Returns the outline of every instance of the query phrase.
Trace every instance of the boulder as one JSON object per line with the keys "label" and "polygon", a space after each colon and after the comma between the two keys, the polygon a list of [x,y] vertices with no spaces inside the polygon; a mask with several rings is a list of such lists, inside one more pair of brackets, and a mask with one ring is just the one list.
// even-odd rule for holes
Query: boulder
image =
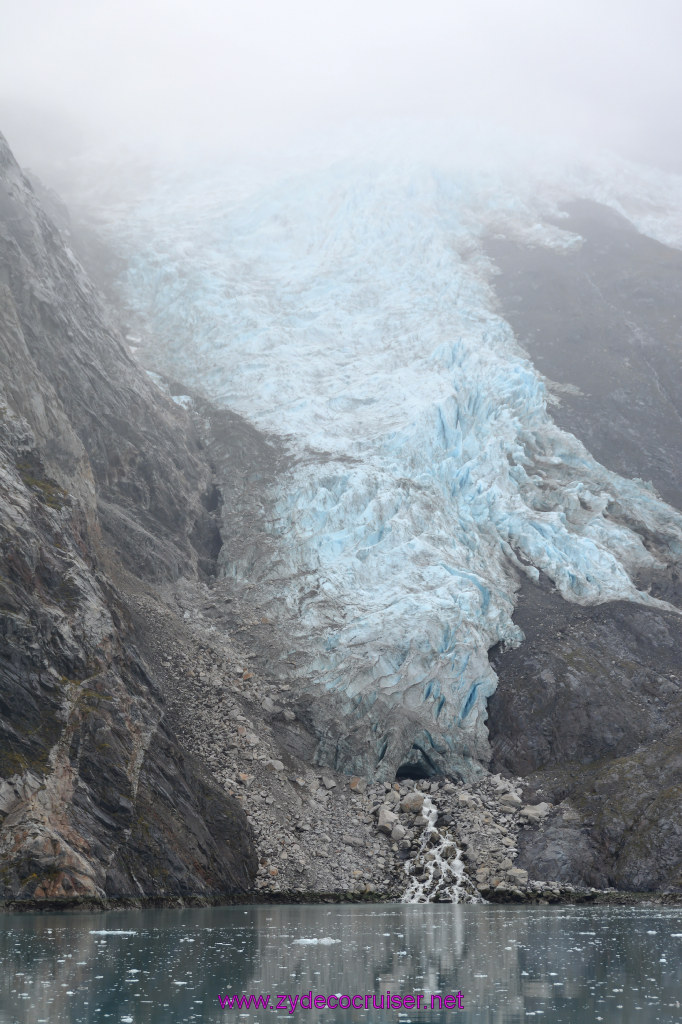
{"label": "boulder", "polygon": [[405,796],[400,803],[400,811],[417,814],[421,812],[425,798],[423,793],[415,791],[411,791]]}
{"label": "boulder", "polygon": [[349,834],[344,834],[342,837],[342,841],[344,845],[354,847],[364,847],[365,844],[363,839],[358,836],[354,836]]}
{"label": "boulder", "polygon": [[530,822],[538,822],[544,819],[549,813],[552,807],[551,803],[542,802],[536,805],[525,805],[520,812],[520,816]]}
{"label": "boulder", "polygon": [[393,829],[398,822],[398,816],[387,807],[384,805],[379,809],[378,827],[380,831],[387,835],[391,835]]}

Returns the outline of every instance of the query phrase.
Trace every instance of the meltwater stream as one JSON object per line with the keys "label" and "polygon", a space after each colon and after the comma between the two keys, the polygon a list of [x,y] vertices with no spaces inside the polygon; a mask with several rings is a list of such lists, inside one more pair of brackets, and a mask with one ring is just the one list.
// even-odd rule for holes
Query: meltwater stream
{"label": "meltwater stream", "polygon": [[[124,286],[147,364],[199,389],[279,438],[291,456],[275,480],[254,468],[246,496],[254,513],[239,543],[222,548],[222,571],[252,586],[259,614],[285,627],[292,649],[308,653],[299,682],[339,699],[343,713],[367,722],[366,736],[326,754],[340,768],[389,779],[408,757],[421,757],[427,769],[469,775],[487,754],[486,702],[497,684],[486,653],[496,643],[517,644],[523,639],[512,619],[519,576],[548,577],[565,599],[587,605],[617,599],[654,603],[633,582],[638,572],[682,556],[682,518],[644,483],[621,478],[598,464],[576,438],[558,429],[551,416],[552,389],[531,363],[496,310],[493,266],[482,254],[481,238],[495,231],[557,249],[580,245],[580,238],[557,228],[556,181],[549,191],[531,176],[462,166],[440,154],[415,156],[408,146],[400,155],[349,158],[257,187],[235,188],[224,172],[161,176],[145,199],[115,213],[110,234],[130,263]],[[575,183],[564,185],[564,196],[586,187]]]}
{"label": "meltwater stream", "polygon": [[[254,1024],[283,1020],[328,1024],[409,1024],[460,1021],[470,1024],[520,1024],[527,1021],[566,1024],[675,1024],[682,1020],[682,916],[679,909],[484,906],[398,905],[365,906],[261,906],[189,910],[116,912],[98,915],[0,914],[0,1024],[189,1024],[193,1022],[240,1022]],[[331,998],[331,1008],[313,1005],[315,997]],[[253,999],[250,1006],[235,1001]]]}
{"label": "meltwater stream", "polygon": [[446,828],[442,830],[437,827],[438,809],[427,795],[421,811],[427,822],[421,836],[419,849],[413,857],[406,861],[405,868],[409,881],[402,897],[402,903],[451,902],[456,904],[464,902],[471,903],[481,903],[485,902],[467,875],[464,863],[454,835]]}

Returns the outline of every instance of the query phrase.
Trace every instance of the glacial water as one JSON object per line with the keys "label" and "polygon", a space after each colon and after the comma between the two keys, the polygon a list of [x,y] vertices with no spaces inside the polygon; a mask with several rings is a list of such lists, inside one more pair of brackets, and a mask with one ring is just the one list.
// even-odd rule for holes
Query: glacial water
{"label": "glacial water", "polygon": [[[430,904],[426,905],[256,906],[178,911],[144,911],[85,914],[1,915],[0,925],[0,1024],[83,1024],[104,1021],[120,1024],[172,1024],[186,1022],[296,1020],[329,1024],[464,1021],[480,1024],[516,1024],[523,1021],[581,1024],[600,1022],[678,1022],[682,1020],[682,912],[679,908],[521,907]],[[221,999],[251,995],[270,999],[270,1009],[221,1008]],[[421,997],[422,1011],[385,1005],[388,991],[392,1000]],[[340,1002],[339,1008],[319,1007],[320,996]],[[342,1008],[355,997],[356,1008]]]}

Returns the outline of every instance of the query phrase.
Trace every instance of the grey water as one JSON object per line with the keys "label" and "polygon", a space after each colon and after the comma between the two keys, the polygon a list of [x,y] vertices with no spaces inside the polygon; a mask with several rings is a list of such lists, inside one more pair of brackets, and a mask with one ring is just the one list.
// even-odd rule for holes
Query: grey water
{"label": "grey water", "polygon": [[[332,1024],[463,1021],[481,1024],[516,1024],[520,1022],[682,1022],[682,912],[681,908],[541,907],[388,904],[382,905],[255,906],[185,910],[124,911],[95,914],[0,914],[0,1024],[49,1024],[110,1021],[119,1024],[238,1021],[248,1024],[277,1020]],[[228,997],[271,997],[268,1009],[228,1005]]]}

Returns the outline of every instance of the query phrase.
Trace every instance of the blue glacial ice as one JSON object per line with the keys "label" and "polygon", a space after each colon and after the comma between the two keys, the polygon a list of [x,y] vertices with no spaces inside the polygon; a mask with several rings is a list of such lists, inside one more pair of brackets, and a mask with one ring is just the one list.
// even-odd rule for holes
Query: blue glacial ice
{"label": "blue glacial ice", "polygon": [[[682,555],[682,518],[641,481],[623,479],[599,465],[576,438],[558,429],[551,416],[552,387],[535,369],[494,307],[494,270],[479,248],[482,234],[496,228],[553,248],[579,245],[581,240],[542,221],[552,203],[529,185],[426,162],[344,161],[257,188],[234,190],[220,174],[167,179],[130,211],[118,234],[131,260],[127,294],[156,365],[283,439],[293,456],[288,469],[266,488],[263,524],[272,542],[264,549],[223,550],[223,572],[257,585],[262,608],[286,627],[308,654],[303,683],[314,692],[335,694],[344,713],[370,721],[375,764],[390,776],[415,744],[436,766],[465,774],[487,754],[486,702],[497,684],[486,653],[496,643],[517,644],[524,638],[511,618],[520,576],[548,576],[566,600],[588,605],[618,599],[657,604],[631,582],[638,570],[658,564],[642,542],[642,529],[656,534],[671,560]],[[391,732],[384,723],[397,715],[404,724]],[[337,752],[339,767],[355,766]]]}

